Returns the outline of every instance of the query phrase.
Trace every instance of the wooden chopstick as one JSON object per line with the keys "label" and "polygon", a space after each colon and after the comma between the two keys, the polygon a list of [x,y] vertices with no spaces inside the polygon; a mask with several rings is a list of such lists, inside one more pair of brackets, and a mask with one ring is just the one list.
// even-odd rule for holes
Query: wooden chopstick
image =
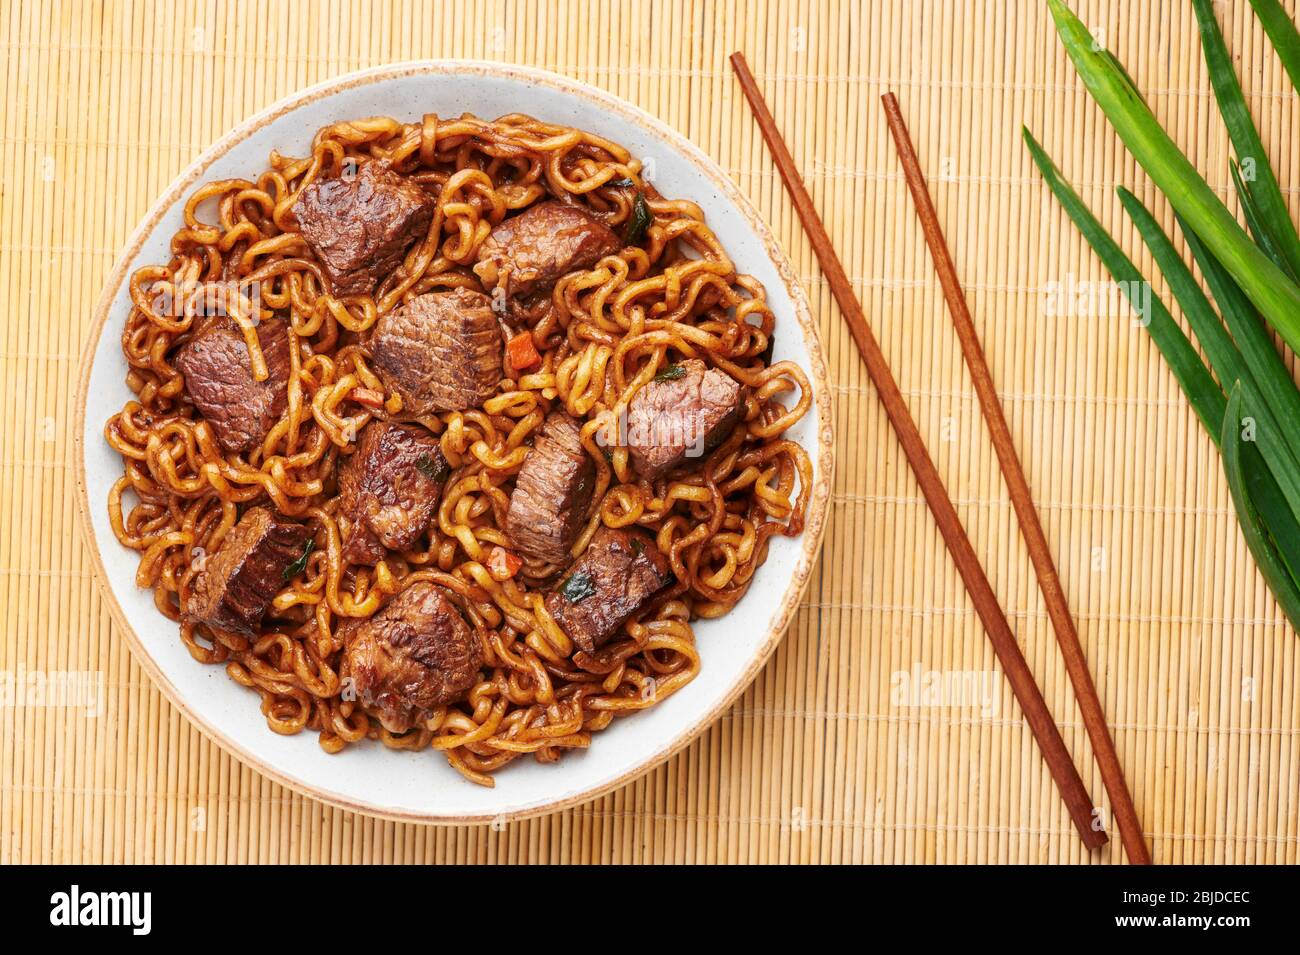
{"label": "wooden chopstick", "polygon": [[799,216],[892,425],[1006,675],[1085,847],[1096,850],[1107,842],[1105,831],[1093,828],[1093,804],[983,570],[907,406],[789,152],[741,52],[732,53],[730,60]]}
{"label": "wooden chopstick", "polygon": [[1104,784],[1109,795],[1122,842],[1131,864],[1151,864],[1151,859],[1132,800],[1043,528],[1008,426],[931,197],[896,96],[891,91],[882,97],[885,113],[956,330],[1039,583]]}

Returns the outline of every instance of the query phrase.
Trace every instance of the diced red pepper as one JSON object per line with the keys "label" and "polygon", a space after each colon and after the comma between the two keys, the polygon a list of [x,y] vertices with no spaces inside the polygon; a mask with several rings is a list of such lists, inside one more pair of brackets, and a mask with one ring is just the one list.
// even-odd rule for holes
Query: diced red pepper
{"label": "diced red pepper", "polygon": [[522,565],[522,559],[506,549],[495,545],[489,553],[487,564],[489,571],[494,578],[503,579],[513,577]]}
{"label": "diced red pepper", "polygon": [[525,331],[511,338],[506,346],[511,366],[517,370],[521,370],[529,368],[540,363],[541,357],[537,351],[531,333]]}
{"label": "diced red pepper", "polygon": [[385,405],[383,393],[363,387],[354,387],[349,394],[349,398],[353,401],[376,410],[383,410]]}

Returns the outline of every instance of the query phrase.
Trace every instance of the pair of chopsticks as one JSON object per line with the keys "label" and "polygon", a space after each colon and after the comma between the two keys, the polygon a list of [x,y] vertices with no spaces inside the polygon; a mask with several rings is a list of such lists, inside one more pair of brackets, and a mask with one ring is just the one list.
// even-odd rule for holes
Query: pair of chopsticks
{"label": "pair of chopsticks", "polygon": [[[1083,843],[1089,850],[1099,848],[1109,840],[1094,816],[1094,805],[1046,704],[859,303],[792,158],[742,54],[736,52],[730,60],[825,275],[913,471]],[[1151,860],[1057,572],[1019,460],[991,376],[909,134],[893,93],[882,97],[888,121],[975,387],[1066,665],[1129,861],[1148,865]]]}

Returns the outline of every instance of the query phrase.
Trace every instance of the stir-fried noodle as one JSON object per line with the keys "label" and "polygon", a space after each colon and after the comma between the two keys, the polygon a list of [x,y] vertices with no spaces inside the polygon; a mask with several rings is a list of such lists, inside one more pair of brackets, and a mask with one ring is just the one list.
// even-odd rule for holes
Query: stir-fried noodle
{"label": "stir-fried noodle", "polygon": [[[134,399],[108,420],[104,434],[125,464],[108,502],[117,539],[140,554],[137,584],[153,590],[158,611],[179,623],[181,638],[196,661],[224,665],[230,677],[258,693],[269,728],[286,735],[312,728],[330,753],[369,737],[399,749],[440,749],[465,777],[491,785],[490,773],[527,752],[548,763],[570,748],[583,747],[618,714],[653,706],[694,678],[701,664],[690,620],[722,616],[744,596],[774,534],[799,535],[811,482],[809,455],[783,434],[811,407],[805,372],[790,362],[769,363],[774,320],[759,282],[738,272],[694,203],[661,197],[626,150],[592,133],[515,115],[489,120],[429,116],[414,124],[379,118],[337,123],[319,131],[305,159],[271,154],[270,169],[254,178],[208,182],[191,195],[166,264],[141,268],[130,281],[133,306],[121,337]],[[380,317],[424,293],[460,288],[486,292],[472,266],[493,225],[536,202],[556,199],[581,205],[622,238],[648,210],[634,243],[558,280],[549,292],[516,307],[513,319],[530,334],[541,362],[520,373],[503,360],[497,392],[475,409],[412,418],[372,365],[366,335]],[[581,442],[596,468],[595,494],[572,553],[580,556],[599,526],[646,528],[670,563],[674,581],[602,647],[589,654],[577,648],[542,603],[563,568],[531,558],[514,568],[489,565],[492,549],[513,547],[504,520],[515,478],[548,411],[561,406],[581,424]],[[349,693],[341,668],[348,618],[371,617],[393,595],[420,579],[443,587],[482,643],[483,666],[473,687],[404,734],[393,734]],[[309,183],[379,159],[437,199],[431,225],[369,295],[333,296],[328,276],[301,234],[292,208]],[[348,563],[341,541],[336,473],[369,421],[415,421],[435,435],[450,470],[435,518],[418,546],[366,566]],[[257,447],[228,454],[190,400],[173,354],[212,311],[214,302],[242,331],[255,380],[268,374],[256,329],[268,319],[287,323],[289,373],[284,411]],[[616,437],[632,396],[673,363],[696,358],[745,386],[742,419],[720,445],[656,481],[639,477]],[[243,636],[188,619],[182,611],[194,574],[254,503],[309,527],[315,544],[274,598],[257,635]]]}

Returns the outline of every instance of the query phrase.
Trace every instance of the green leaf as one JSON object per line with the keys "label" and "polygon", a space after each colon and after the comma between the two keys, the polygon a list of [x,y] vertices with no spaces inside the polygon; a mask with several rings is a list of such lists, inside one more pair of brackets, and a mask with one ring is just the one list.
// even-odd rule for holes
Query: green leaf
{"label": "green leaf", "polygon": [[1248,228],[1256,243],[1267,256],[1284,272],[1294,277],[1294,273],[1282,253],[1279,247],[1263,222],[1261,213],[1249,188],[1242,177],[1240,169],[1235,160],[1229,163],[1234,185]]}
{"label": "green leaf", "polygon": [[426,452],[419,455],[414,462],[417,469],[431,480],[438,481],[444,480],[451,469],[440,452],[432,454]]}
{"label": "green leaf", "polygon": [[1198,21],[1207,68],[1223,119],[1237,156],[1237,166],[1247,162],[1246,171],[1254,175],[1244,180],[1234,172],[1234,176],[1250,201],[1258,221],[1257,236],[1266,233],[1272,246],[1276,248],[1292,277],[1300,274],[1300,241],[1256,127],[1251,116],[1210,0],[1191,0]]}
{"label": "green leaf", "polygon": [[1117,192],[1123,205],[1151,252],[1202,347],[1220,383],[1231,383],[1248,374],[1244,361],[1205,294],[1163,230],[1143,203],[1128,189],[1119,186]]}
{"label": "green leaf", "polygon": [[1124,143],[1175,208],[1221,262],[1265,318],[1293,348],[1300,349],[1300,288],[1255,244],[1182,152],[1166,133],[1111,56],[1100,55],[1089,32],[1061,0],[1046,0],[1064,45],[1084,83]]}
{"label": "green leaf", "polygon": [[675,380],[682,378],[686,372],[685,368],[679,364],[669,364],[656,373],[653,380],[659,382]]}
{"label": "green leaf", "polygon": [[1268,585],[1294,628],[1300,631],[1300,588],[1268,529],[1277,512],[1270,516],[1265,509],[1276,507],[1276,502],[1269,500],[1267,494],[1251,496],[1252,486],[1245,459],[1241,437],[1241,419],[1242,393],[1240,387],[1234,387],[1227,404],[1220,440],[1224,470],[1245,539]]}
{"label": "green leaf", "polygon": [[315,547],[315,540],[309,538],[304,546],[302,554],[294,561],[286,567],[282,573],[282,581],[286,583],[304,572],[307,566],[309,558]]}
{"label": "green leaf", "polygon": [[596,585],[590,576],[585,571],[577,571],[562,583],[558,591],[570,604],[576,604],[596,593]]}
{"label": "green leaf", "polygon": [[1250,303],[1232,279],[1194,233],[1185,227],[1180,217],[1179,224],[1189,248],[1200,269],[1255,384],[1277,421],[1292,424],[1281,430],[1294,456],[1300,457],[1300,400],[1300,393],[1271,336]]}
{"label": "green leaf", "polygon": [[642,241],[647,230],[653,221],[653,216],[642,193],[638,192],[633,202],[632,210],[627,225],[624,240],[626,245],[637,245]]}
{"label": "green leaf", "polygon": [[1256,449],[1243,441],[1241,456],[1245,473],[1247,489],[1263,523],[1283,560],[1293,581],[1300,582],[1300,524],[1295,519],[1271,473],[1264,464]]}
{"label": "green leaf", "polygon": [[1242,406],[1247,417],[1254,419],[1254,437],[1261,455],[1277,483],[1292,513],[1300,521],[1300,463],[1292,453],[1283,435],[1282,429],[1264,402],[1252,380],[1244,379],[1238,382],[1242,395]]}
{"label": "green leaf", "polygon": [[1296,91],[1300,94],[1300,33],[1293,22],[1282,8],[1278,0],[1250,0],[1251,5],[1269,37]]}
{"label": "green leaf", "polygon": [[[1145,322],[1147,330],[1173,372],[1201,422],[1216,441],[1221,429],[1225,399],[1222,391],[1181,329],[1158,298],[1151,294],[1149,302],[1134,302],[1135,309]],[[1117,282],[1128,292],[1139,287],[1149,289],[1140,272],[1109,235],[1066,180],[1029,131],[1024,127],[1023,137],[1036,165],[1053,193]],[[1143,307],[1151,314],[1142,316]]]}
{"label": "green leaf", "polygon": [[1262,396],[1240,353],[1228,335],[1205,294],[1163,231],[1143,204],[1129,191],[1121,187],[1118,191],[1122,202],[1136,224],[1208,357],[1220,382],[1230,387],[1237,382],[1242,392],[1242,405],[1251,418],[1260,451],[1294,515],[1300,520],[1300,462],[1292,452],[1283,428]]}

